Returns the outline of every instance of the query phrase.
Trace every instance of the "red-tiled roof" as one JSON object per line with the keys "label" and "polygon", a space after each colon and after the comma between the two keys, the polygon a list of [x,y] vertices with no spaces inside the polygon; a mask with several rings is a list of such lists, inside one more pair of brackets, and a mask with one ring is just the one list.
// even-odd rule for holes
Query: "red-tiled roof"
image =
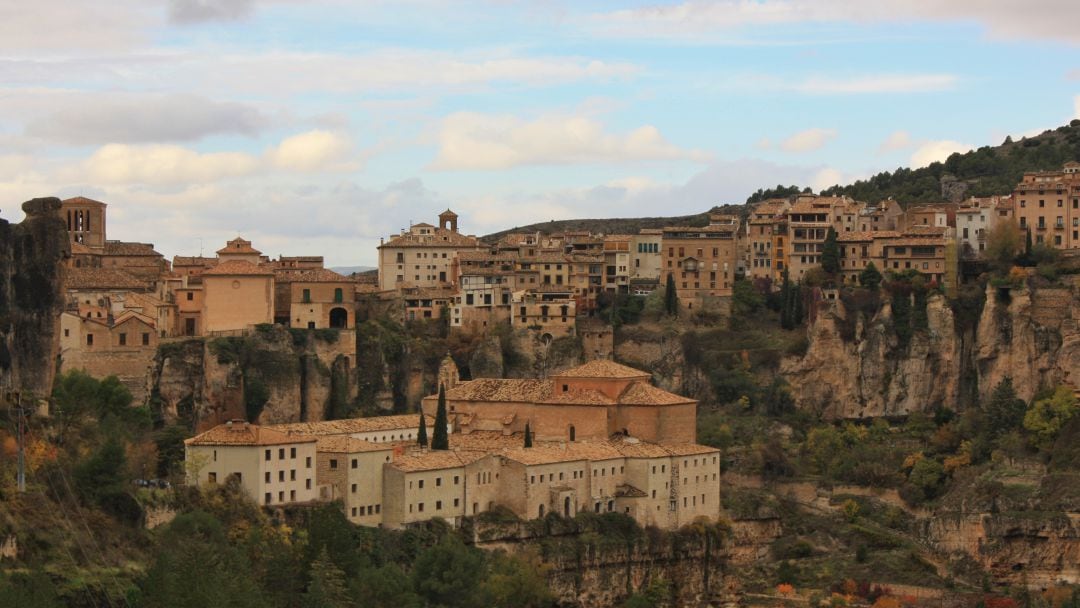
{"label": "red-tiled roof", "polygon": [[144,290],[148,288],[148,284],[123,270],[108,268],[93,268],[81,267],[69,269],[65,276],[64,283],[65,289],[123,289]]}
{"label": "red-tiled roof", "polygon": [[611,378],[615,379],[642,378],[652,377],[649,372],[642,371],[604,359],[597,359],[553,375],[555,377],[578,378]]}
{"label": "red-tiled roof", "polygon": [[315,443],[317,438],[305,435],[289,433],[267,427],[262,427],[242,421],[234,421],[219,425],[185,441],[185,445],[276,445],[300,443]]}
{"label": "red-tiled roof", "polygon": [[216,267],[208,269],[203,272],[203,276],[273,276],[274,272],[268,269],[263,268],[245,260],[230,260],[219,263]]}

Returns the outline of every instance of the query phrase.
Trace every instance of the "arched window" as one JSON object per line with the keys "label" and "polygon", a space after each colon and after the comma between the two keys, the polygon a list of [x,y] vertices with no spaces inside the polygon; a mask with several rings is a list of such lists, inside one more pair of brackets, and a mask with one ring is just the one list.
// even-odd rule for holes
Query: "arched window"
{"label": "arched window", "polygon": [[569,496],[564,498],[564,517],[571,517],[571,500]]}

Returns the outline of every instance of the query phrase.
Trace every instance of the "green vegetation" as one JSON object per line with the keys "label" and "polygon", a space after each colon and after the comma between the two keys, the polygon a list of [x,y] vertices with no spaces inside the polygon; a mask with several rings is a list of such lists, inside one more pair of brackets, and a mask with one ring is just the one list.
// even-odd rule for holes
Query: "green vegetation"
{"label": "green vegetation", "polygon": [[449,450],[449,440],[447,427],[448,421],[445,391],[445,386],[440,384],[439,388],[436,415],[434,421],[433,438],[432,436],[431,447],[434,450]]}
{"label": "green vegetation", "polygon": [[1016,142],[1009,140],[996,147],[985,146],[963,154],[954,153],[944,162],[936,162],[924,168],[916,169],[899,168],[892,172],[884,172],[846,186],[835,186],[822,191],[827,195],[846,195],[858,200],[874,202],[893,198],[905,205],[938,202],[942,199],[942,183],[953,179],[967,183],[967,195],[980,196],[1001,195],[1010,193],[1026,171],[1058,169],[1066,162],[1080,158],[1080,126],[1071,124]]}
{"label": "green vegetation", "polygon": [[665,284],[664,307],[666,314],[670,316],[677,316],[679,311],[678,298],[674,280],[674,273],[669,273]]}

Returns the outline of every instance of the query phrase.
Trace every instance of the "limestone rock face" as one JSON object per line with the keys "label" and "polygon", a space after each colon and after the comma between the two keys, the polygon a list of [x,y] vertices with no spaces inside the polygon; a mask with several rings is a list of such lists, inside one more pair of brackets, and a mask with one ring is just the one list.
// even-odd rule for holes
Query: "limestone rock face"
{"label": "limestone rock face", "polygon": [[841,302],[825,307],[808,328],[809,346],[804,356],[786,358],[781,365],[781,373],[790,384],[799,406],[817,412],[830,419],[905,415],[915,411],[928,411],[940,405],[952,408],[964,401],[963,397],[985,398],[1004,377],[1011,377],[1019,397],[1028,400],[1042,387],[1080,382],[1080,307],[1073,287],[1000,290],[989,286],[983,308],[974,331],[957,331],[953,310],[941,295],[930,296],[927,305],[928,329],[915,332],[908,345],[901,347],[892,326],[892,311],[887,303],[873,319],[857,319],[854,339],[843,339],[841,325],[850,322]]}
{"label": "limestone rock face", "polygon": [[54,377],[55,359],[59,346],[59,317],[64,308],[63,260],[70,256],[70,246],[65,224],[59,213],[61,202],[58,198],[36,198],[21,205],[26,217],[21,223],[13,225],[0,218],[0,386],[9,386],[40,398],[47,397],[51,392]]}
{"label": "limestone rock face", "polygon": [[241,338],[194,339],[166,344],[159,349],[151,374],[152,405],[166,421],[187,423],[199,431],[231,419],[244,418],[262,424],[323,420],[331,415],[334,398],[348,403],[356,396],[356,381],[353,357],[355,334],[342,331],[336,340],[330,341],[302,332],[294,333],[284,328],[276,327],[255,331]]}
{"label": "limestone rock face", "polygon": [[788,381],[799,406],[814,411],[829,419],[905,415],[914,411],[930,409],[939,404],[951,406],[957,401],[961,364],[961,341],[955,332],[952,312],[943,296],[932,296],[927,303],[928,330],[914,333],[907,347],[901,349],[892,327],[891,307],[886,303],[875,317],[867,322],[857,321],[855,341],[843,340],[839,326],[849,314],[839,302],[830,306],[823,306],[817,318],[808,328],[809,346],[804,357],[784,359],[780,371]]}

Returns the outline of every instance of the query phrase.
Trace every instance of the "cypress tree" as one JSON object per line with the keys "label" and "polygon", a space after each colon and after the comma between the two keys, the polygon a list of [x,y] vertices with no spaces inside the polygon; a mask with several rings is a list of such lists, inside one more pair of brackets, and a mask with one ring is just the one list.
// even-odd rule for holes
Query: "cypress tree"
{"label": "cypress tree", "polygon": [[827,232],[826,238],[823,245],[821,260],[821,264],[824,271],[830,274],[835,274],[839,272],[841,268],[840,263],[840,253],[839,246],[837,242],[837,234],[834,228],[830,227]]}
{"label": "cypress tree", "polygon": [[792,321],[793,317],[793,309],[792,290],[788,272],[785,268],[783,275],[783,280],[781,290],[781,301],[780,322],[782,329],[793,329],[794,325]]}
{"label": "cypress tree", "polygon": [[532,437],[530,425],[527,421],[525,428],[524,445],[525,448],[531,448],[533,445]]}
{"label": "cypress tree", "polygon": [[677,316],[678,312],[678,300],[673,273],[669,273],[667,277],[665,292],[665,309],[667,314],[673,316]]}
{"label": "cypress tree", "polygon": [[431,445],[432,450],[449,450],[449,443],[447,431],[448,419],[446,407],[445,386],[440,384],[437,409],[435,419],[435,425]]}
{"label": "cypress tree", "polygon": [[859,274],[859,281],[862,286],[870,290],[875,292],[879,289],[882,279],[882,275],[877,269],[873,262],[869,262],[866,268]]}
{"label": "cypress tree", "polygon": [[800,281],[795,284],[793,291],[794,303],[794,312],[792,321],[795,326],[801,325],[804,319],[804,308],[803,295],[801,281]]}
{"label": "cypress tree", "polygon": [[428,440],[425,416],[421,407],[420,418],[417,436],[417,442],[420,447],[428,447]]}

